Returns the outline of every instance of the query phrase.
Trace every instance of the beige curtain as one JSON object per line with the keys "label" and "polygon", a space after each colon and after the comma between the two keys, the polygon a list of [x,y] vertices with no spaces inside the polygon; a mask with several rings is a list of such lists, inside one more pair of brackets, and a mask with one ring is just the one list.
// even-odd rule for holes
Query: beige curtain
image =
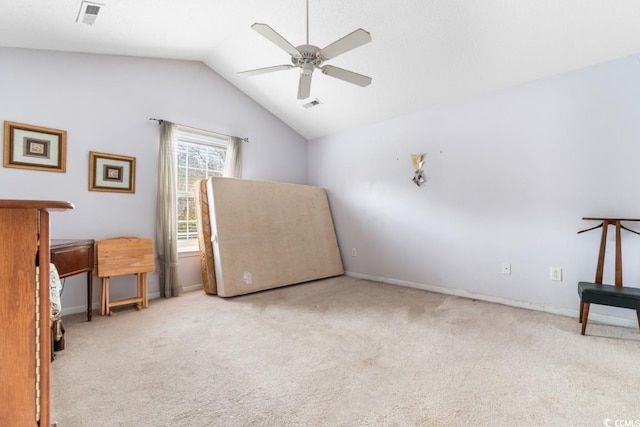
{"label": "beige curtain", "polygon": [[180,295],[181,291],[178,281],[177,266],[177,194],[177,178],[176,141],[175,136],[176,124],[162,120],[161,124],[158,171],[158,184],[156,234],[156,246],[158,254],[160,290],[161,296],[167,298]]}
{"label": "beige curtain", "polygon": [[227,177],[242,178],[242,147],[243,139],[236,137],[231,137],[227,150],[224,169],[223,176]]}

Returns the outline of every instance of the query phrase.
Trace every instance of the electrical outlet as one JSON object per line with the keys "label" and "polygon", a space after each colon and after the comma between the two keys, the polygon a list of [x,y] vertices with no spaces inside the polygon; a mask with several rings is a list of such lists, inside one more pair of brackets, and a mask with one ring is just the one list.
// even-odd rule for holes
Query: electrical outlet
{"label": "electrical outlet", "polygon": [[511,273],[511,265],[508,263],[502,263],[501,271],[503,275],[510,275]]}
{"label": "electrical outlet", "polygon": [[357,252],[356,248],[352,248],[351,255],[352,253],[352,257],[357,257]]}
{"label": "electrical outlet", "polygon": [[553,281],[562,281],[562,268],[558,267],[551,267],[550,270],[550,280]]}

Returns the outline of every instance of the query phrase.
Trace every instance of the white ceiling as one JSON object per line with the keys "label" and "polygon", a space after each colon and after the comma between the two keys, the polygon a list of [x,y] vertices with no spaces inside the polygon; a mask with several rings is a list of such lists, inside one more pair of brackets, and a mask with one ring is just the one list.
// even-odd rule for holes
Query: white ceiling
{"label": "white ceiling", "polygon": [[[371,33],[373,41],[326,63],[373,77],[372,85],[363,88],[314,72],[310,99],[297,101],[298,68],[251,77],[237,76],[238,71],[289,63],[290,56],[249,27],[256,22],[266,23],[294,45],[306,44],[306,0],[96,0],[105,5],[93,26],[75,23],[81,0],[0,0],[0,46],[194,60],[202,61],[308,139],[405,114],[418,110],[602,62],[640,53],[640,0],[309,0],[309,43],[321,48],[360,27]],[[302,104],[317,97],[323,105],[304,110]]]}

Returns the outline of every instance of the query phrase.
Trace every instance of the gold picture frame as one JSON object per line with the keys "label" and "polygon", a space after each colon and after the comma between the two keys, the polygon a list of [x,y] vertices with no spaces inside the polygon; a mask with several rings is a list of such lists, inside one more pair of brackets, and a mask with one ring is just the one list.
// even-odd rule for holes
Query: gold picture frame
{"label": "gold picture frame", "polygon": [[135,157],[126,156],[96,152],[91,151],[89,154],[89,191],[115,192],[126,193],[135,193],[135,183],[136,161]]}
{"label": "gold picture frame", "polygon": [[44,127],[8,121],[4,121],[4,149],[3,166],[6,167],[66,173],[66,148],[67,132],[63,130]]}

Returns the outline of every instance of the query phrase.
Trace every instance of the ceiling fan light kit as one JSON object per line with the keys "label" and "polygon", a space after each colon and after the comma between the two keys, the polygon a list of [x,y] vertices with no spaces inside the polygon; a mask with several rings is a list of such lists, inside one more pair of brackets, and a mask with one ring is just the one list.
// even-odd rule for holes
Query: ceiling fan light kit
{"label": "ceiling fan light kit", "polygon": [[367,43],[372,40],[370,33],[360,28],[323,48],[309,44],[308,17],[308,0],[307,1],[307,37],[306,44],[295,47],[267,24],[259,23],[254,24],[250,27],[290,55],[292,65],[287,64],[261,68],[239,72],[240,75],[251,76],[294,68],[300,68],[300,73],[297,98],[302,100],[309,97],[313,72],[316,69],[320,69],[323,74],[363,87],[368,85],[373,81],[370,77],[330,65],[323,65],[325,61],[336,57]]}

